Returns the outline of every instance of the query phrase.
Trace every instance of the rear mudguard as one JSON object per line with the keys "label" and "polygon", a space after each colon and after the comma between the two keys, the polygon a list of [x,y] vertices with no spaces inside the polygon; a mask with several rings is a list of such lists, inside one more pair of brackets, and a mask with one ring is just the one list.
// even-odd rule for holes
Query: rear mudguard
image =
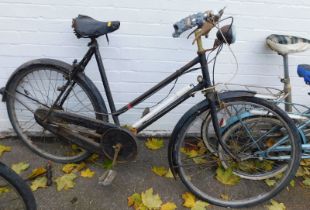
{"label": "rear mudguard", "polygon": [[[180,132],[185,122],[191,117],[196,116],[200,114],[200,110],[204,107],[208,107],[209,105],[207,100],[204,100],[194,106],[183,115],[176,125],[172,133],[168,148],[168,154],[169,166],[175,178],[177,174],[177,171],[175,167],[177,165],[176,162],[176,155],[177,151],[175,151],[175,144],[176,144],[180,134]],[[220,93],[218,95],[220,99],[234,98],[241,97],[251,97],[255,96],[256,92],[248,91],[230,91],[226,92]]]}
{"label": "rear mudguard", "polygon": [[[63,70],[69,74],[73,67],[69,64],[59,60],[43,58],[44,59],[38,59],[29,61],[23,64],[14,71],[7,82],[5,87],[1,88],[1,93],[3,96],[2,100],[4,103],[7,99],[7,93],[10,86],[15,80],[15,77],[19,74],[20,74],[30,68],[37,67],[42,66],[40,65],[45,65],[49,66]],[[79,80],[83,81],[92,91],[95,96],[100,107],[102,113],[107,113],[107,110],[103,99],[98,89],[90,79],[83,73],[79,73],[77,76]]]}

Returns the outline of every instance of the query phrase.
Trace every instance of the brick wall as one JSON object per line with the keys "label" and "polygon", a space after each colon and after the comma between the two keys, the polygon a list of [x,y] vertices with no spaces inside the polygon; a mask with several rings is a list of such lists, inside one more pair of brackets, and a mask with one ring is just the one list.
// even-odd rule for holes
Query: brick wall
{"label": "brick wall", "polygon": [[[19,65],[28,60],[43,57],[60,59],[70,63],[76,58],[80,59],[86,51],[87,40],[77,40],[71,30],[71,19],[79,14],[85,14],[100,20],[121,20],[121,26],[119,30],[110,35],[110,46],[103,37],[99,39],[102,55],[116,104],[118,108],[151,87],[195,56],[195,47],[183,36],[178,39],[173,39],[171,35],[173,31],[172,24],[180,19],[193,13],[210,9],[218,9],[227,6],[226,15],[234,16],[237,29],[237,43],[232,46],[240,64],[238,74],[232,82],[237,83],[281,87],[278,79],[282,74],[282,61],[280,57],[265,47],[265,37],[272,33],[279,33],[303,36],[310,39],[310,0],[225,0],[221,1],[209,0],[198,0],[194,1],[182,0],[112,0],[108,1],[88,0],[0,0],[0,85],[4,86],[9,76]],[[307,95],[308,88],[296,74],[296,65],[300,63],[310,63],[310,51],[290,56],[290,69],[294,91],[294,100],[310,105],[310,101]],[[152,126],[147,130],[170,130],[183,113],[203,98],[197,96],[171,112]],[[215,75],[217,82],[226,82],[234,72],[236,66],[233,58],[226,47],[219,57]],[[93,61],[85,72],[95,83],[103,94],[103,90],[95,64]],[[121,117],[122,124],[131,123],[141,116],[143,110],[137,109],[130,111]],[[10,124],[7,118],[5,104],[0,103],[0,130],[10,129]],[[165,96],[171,86],[144,102],[141,107],[150,106]],[[179,80],[176,89],[180,88],[187,84],[196,82],[197,73],[192,73]],[[205,42],[205,46],[213,44],[214,31]]]}

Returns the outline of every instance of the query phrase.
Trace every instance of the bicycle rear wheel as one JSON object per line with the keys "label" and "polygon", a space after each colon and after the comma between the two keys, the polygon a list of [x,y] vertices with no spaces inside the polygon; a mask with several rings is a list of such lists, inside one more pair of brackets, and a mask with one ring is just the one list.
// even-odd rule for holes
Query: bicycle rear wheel
{"label": "bicycle rear wheel", "polygon": [[28,185],[24,182],[22,178],[18,176],[15,172],[5,165],[4,164],[0,162],[0,209],[3,210],[35,210],[36,208],[36,202],[31,190]]}
{"label": "bicycle rear wheel", "polygon": [[[24,141],[28,147],[38,154],[51,160],[62,163],[78,162],[88,157],[90,153],[83,149],[64,139],[53,134],[40,126],[36,121],[34,117],[35,110],[41,107],[50,108],[60,93],[60,90],[68,80],[70,69],[52,62],[33,66],[25,69],[15,76],[8,88],[7,97],[7,109],[10,120],[15,131],[23,142]],[[57,107],[57,109],[78,114],[92,118],[107,121],[107,115],[102,114],[107,112],[103,101],[96,95],[97,89],[89,79],[82,75],[78,75],[74,80],[74,84],[69,94],[61,107]]]}
{"label": "bicycle rear wheel", "polygon": [[[262,99],[251,97],[240,97],[236,98],[230,98],[223,100],[225,108],[217,107],[217,114],[223,135],[222,139],[228,149],[240,160],[234,160],[221,148],[211,152],[207,149],[201,129],[209,110],[207,104],[195,112],[197,114],[182,118],[184,125],[179,133],[177,141],[174,147],[176,168],[182,182],[198,197],[213,204],[225,207],[237,208],[255,205],[270,199],[286,187],[294,176],[298,168],[300,159],[301,150],[300,141],[297,129],[292,120],[279,108]],[[271,148],[277,144],[284,147],[289,147],[290,151],[274,152],[267,152]],[[281,154],[281,158],[277,159]]]}

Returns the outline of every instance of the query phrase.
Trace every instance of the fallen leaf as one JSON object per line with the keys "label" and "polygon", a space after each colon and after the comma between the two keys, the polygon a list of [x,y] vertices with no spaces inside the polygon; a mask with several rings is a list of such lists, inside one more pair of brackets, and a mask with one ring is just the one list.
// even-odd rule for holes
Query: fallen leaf
{"label": "fallen leaf", "polygon": [[310,186],[310,178],[306,178],[302,183],[307,186]]}
{"label": "fallen leaf", "polygon": [[220,197],[224,200],[228,201],[229,200],[229,196],[226,194],[221,194]]}
{"label": "fallen leaf", "polygon": [[135,210],[148,210],[148,208],[142,203],[142,199],[140,194],[136,193],[134,193],[134,194],[128,197],[128,207],[129,207],[133,206]]}
{"label": "fallen leaf", "polygon": [[300,164],[301,166],[305,166],[310,167],[310,159],[304,159],[302,160],[301,160]]}
{"label": "fallen leaf", "polygon": [[195,206],[196,200],[195,196],[191,193],[189,192],[185,192],[187,193],[182,194],[182,197],[184,200],[183,206],[189,208],[191,208]]}
{"label": "fallen leaf", "polygon": [[82,171],[81,172],[81,176],[87,178],[92,178],[94,176],[95,172],[90,170],[88,167],[87,169],[86,169]]}
{"label": "fallen leaf", "polygon": [[272,203],[270,205],[266,205],[266,206],[268,209],[269,210],[285,210],[286,208],[284,204],[282,203],[278,203],[277,201],[273,200],[269,201]]}
{"label": "fallen leaf", "polygon": [[159,176],[163,176],[167,174],[168,172],[168,170],[164,167],[153,166],[152,169],[153,172]]}
{"label": "fallen leaf", "polygon": [[170,168],[169,167],[168,171],[165,176],[167,178],[174,178],[173,174]]}
{"label": "fallen leaf", "polygon": [[10,189],[6,187],[0,187],[0,195],[5,193],[10,192]]}
{"label": "fallen leaf", "polygon": [[161,208],[160,207],[162,203],[162,201],[159,195],[157,194],[153,194],[153,188],[151,188],[147,190],[146,191],[141,193],[142,203],[147,207],[151,209],[157,208]]}
{"label": "fallen leaf", "polygon": [[70,163],[63,166],[62,171],[67,174],[71,174],[70,173],[79,171],[85,168],[86,166],[87,165],[83,162],[79,164],[74,163]]}
{"label": "fallen leaf", "polygon": [[274,186],[277,182],[276,181],[276,180],[271,179],[267,179],[265,180],[264,180],[266,184],[270,187]]}
{"label": "fallen leaf", "polygon": [[4,152],[9,152],[13,149],[9,146],[1,145],[0,143],[0,158],[2,156]]}
{"label": "fallen leaf", "polygon": [[216,179],[220,182],[225,185],[235,185],[240,182],[240,177],[234,174],[231,168],[226,169],[226,170],[222,167],[218,167],[216,171]]}
{"label": "fallen leaf", "polygon": [[108,159],[106,159],[103,163],[103,168],[106,169],[111,169],[114,167],[112,165],[113,161]]}
{"label": "fallen leaf", "polygon": [[290,182],[290,186],[293,187],[295,187],[295,180],[291,180]]}
{"label": "fallen leaf", "polygon": [[42,175],[46,173],[48,171],[43,167],[38,167],[40,168],[33,169],[31,174],[29,175],[28,175],[27,179],[30,180]]}
{"label": "fallen leaf", "polygon": [[206,202],[205,202],[198,200],[197,202],[196,200],[194,207],[191,208],[191,210],[206,210],[206,207],[210,205]]}
{"label": "fallen leaf", "polygon": [[39,188],[46,188],[47,186],[47,179],[44,175],[44,177],[39,177],[33,181],[32,180],[31,187],[30,185],[32,191],[35,191]]}
{"label": "fallen leaf", "polygon": [[199,154],[197,150],[185,148],[186,147],[182,147],[180,150],[183,154],[187,155],[189,158],[193,158],[198,156]]}
{"label": "fallen leaf", "polygon": [[99,155],[97,154],[93,154],[86,160],[90,162],[95,162],[99,159]]}
{"label": "fallen leaf", "polygon": [[75,185],[74,181],[77,177],[77,175],[73,173],[69,173],[71,174],[66,174],[60,177],[58,177],[55,181],[57,185],[57,191],[60,191],[64,189],[65,190],[67,190],[74,187]]}
{"label": "fallen leaf", "polygon": [[14,170],[17,174],[19,174],[23,171],[27,170],[28,169],[30,165],[29,164],[24,162],[20,162],[20,163],[13,164],[11,167],[13,171]]}
{"label": "fallen leaf", "polygon": [[160,210],[175,210],[177,207],[175,203],[171,202],[168,202],[162,205]]}
{"label": "fallen leaf", "polygon": [[146,142],[145,141],[145,145],[148,149],[153,150],[157,150],[163,147],[164,146],[164,142],[163,139],[157,138],[148,138]]}

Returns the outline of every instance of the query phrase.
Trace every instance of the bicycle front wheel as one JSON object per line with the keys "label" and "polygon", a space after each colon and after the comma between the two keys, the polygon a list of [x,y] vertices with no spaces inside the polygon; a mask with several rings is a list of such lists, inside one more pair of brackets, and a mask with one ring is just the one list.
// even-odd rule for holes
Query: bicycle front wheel
{"label": "bicycle front wheel", "polygon": [[[14,129],[22,141],[31,149],[38,154],[51,160],[62,163],[77,162],[81,161],[89,156],[89,152],[60,137],[55,135],[42,127],[36,122],[34,114],[35,110],[41,107],[50,108],[53,104],[60,93],[60,91],[68,81],[70,69],[64,67],[53,62],[47,63],[33,66],[25,69],[15,76],[8,87],[7,96],[7,109],[10,120]],[[106,109],[103,102],[99,99],[95,93],[97,89],[90,80],[83,76],[78,76],[74,78],[74,83],[71,87],[71,90],[63,104],[55,109],[62,110],[100,120],[107,121]]]}
{"label": "bicycle front wheel", "polygon": [[36,208],[36,204],[35,199],[28,185],[12,170],[8,167],[2,163],[0,163],[0,209],[3,210],[35,210]]}
{"label": "bicycle front wheel", "polygon": [[175,154],[176,169],[183,183],[199,198],[219,206],[236,208],[252,206],[265,201],[273,197],[289,184],[290,180],[294,177],[299,165],[301,150],[299,135],[296,127],[291,119],[279,108],[262,99],[251,97],[240,97],[224,99],[224,107],[217,107],[217,114],[223,137],[222,141],[226,146],[237,158],[236,161],[221,148],[211,151],[206,146],[204,136],[206,132],[200,132],[209,112],[207,104],[192,115],[185,118],[183,127],[179,133],[177,141],[174,148]]}

